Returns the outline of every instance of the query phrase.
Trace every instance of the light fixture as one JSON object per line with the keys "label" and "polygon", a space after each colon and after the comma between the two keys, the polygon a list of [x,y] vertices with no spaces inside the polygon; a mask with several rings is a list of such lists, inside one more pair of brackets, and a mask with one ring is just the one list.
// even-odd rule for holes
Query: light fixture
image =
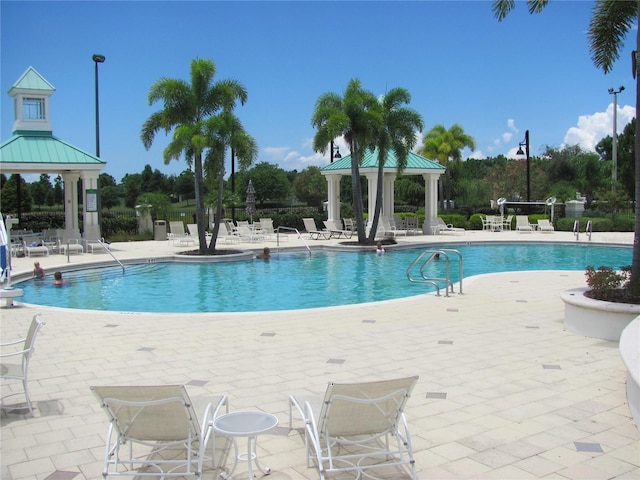
{"label": "light fixture", "polygon": [[336,145],[334,147],[334,153],[333,157],[334,159],[338,159],[342,158],[342,156],[339,151],[339,147],[340,146]]}
{"label": "light fixture", "polygon": [[[527,202],[530,202],[530,145],[529,130],[525,130],[525,136],[524,141],[519,143],[519,147],[516,153],[519,156],[526,155],[526,180],[527,198]],[[523,153],[522,147],[525,146],[525,150]]]}

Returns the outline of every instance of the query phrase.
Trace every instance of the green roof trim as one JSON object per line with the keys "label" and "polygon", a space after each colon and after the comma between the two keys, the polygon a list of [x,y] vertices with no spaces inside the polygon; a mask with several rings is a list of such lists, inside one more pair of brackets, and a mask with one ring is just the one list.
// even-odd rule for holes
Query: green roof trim
{"label": "green roof trim", "polygon": [[50,91],[55,91],[54,87],[32,67],[30,66],[12,86],[10,90],[17,89],[29,90]]}
{"label": "green roof trim", "polygon": [[[446,168],[439,163],[426,158],[413,152],[409,152],[405,170],[415,169],[426,170],[435,170],[444,171]],[[322,171],[351,170],[351,155],[347,155],[321,168]],[[364,154],[360,164],[361,168],[378,168],[378,149],[372,151],[368,150]],[[396,170],[398,163],[397,158],[394,152],[390,151],[387,156],[384,167],[385,169]]]}
{"label": "green roof trim", "polygon": [[30,164],[35,163],[56,165],[69,164],[100,165],[107,163],[98,158],[53,136],[50,132],[23,132],[16,134],[0,144],[0,167],[3,163]]}

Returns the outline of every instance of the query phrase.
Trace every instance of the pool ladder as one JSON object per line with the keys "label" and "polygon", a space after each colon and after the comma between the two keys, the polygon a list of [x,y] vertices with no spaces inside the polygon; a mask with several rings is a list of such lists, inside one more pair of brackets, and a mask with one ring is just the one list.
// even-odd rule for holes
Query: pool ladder
{"label": "pool ladder", "polygon": [[[452,249],[429,249],[421,252],[407,269],[406,274],[409,281],[415,283],[429,284],[435,287],[436,291],[436,296],[440,296],[440,284],[444,282],[445,286],[445,296],[449,297],[449,291],[454,294],[453,284],[450,278],[450,255],[457,255],[459,259],[459,294],[462,294],[463,264],[462,254],[458,250]],[[443,257],[445,261],[445,278],[430,278],[426,276],[424,270],[427,265],[437,260],[439,257]],[[420,277],[413,277],[412,270],[420,263],[419,272]]]}
{"label": "pool ladder", "polygon": [[[590,241],[591,240],[592,230],[592,221],[588,219],[585,229],[585,233]],[[576,238],[576,240],[579,240],[579,235],[580,231],[579,226],[579,220],[575,220],[573,230],[573,232]]]}
{"label": "pool ladder", "polygon": [[305,241],[300,232],[296,228],[283,226],[280,226],[276,228],[276,239],[277,247],[279,248],[280,243],[279,234],[280,236],[280,231],[283,230],[295,231],[298,236],[298,238],[302,241],[308,252],[310,256],[311,255],[311,251],[309,246],[308,245]]}

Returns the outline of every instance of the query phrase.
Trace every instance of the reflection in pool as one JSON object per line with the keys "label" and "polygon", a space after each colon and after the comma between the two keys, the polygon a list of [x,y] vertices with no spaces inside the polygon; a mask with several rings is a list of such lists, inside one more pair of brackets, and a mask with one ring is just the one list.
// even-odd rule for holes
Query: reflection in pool
{"label": "reflection in pool", "polygon": [[[373,253],[327,252],[274,254],[272,259],[200,264],[175,262],[144,263],[127,266],[124,276],[120,267],[106,267],[64,272],[70,283],[70,288],[53,288],[49,279],[44,282],[26,281],[16,285],[24,289],[23,302],[68,308],[139,312],[231,312],[284,310],[364,303],[406,297],[433,291],[433,287],[408,282],[405,270],[423,249],[389,251],[380,256]],[[632,248],[566,244],[505,244],[454,246],[463,255],[464,277],[485,273],[522,270],[583,270],[589,265],[596,267],[605,265],[617,268],[631,264]],[[443,258],[426,266],[428,276],[444,277],[445,262]],[[458,281],[458,260],[454,254],[451,258],[450,271],[454,282]]]}

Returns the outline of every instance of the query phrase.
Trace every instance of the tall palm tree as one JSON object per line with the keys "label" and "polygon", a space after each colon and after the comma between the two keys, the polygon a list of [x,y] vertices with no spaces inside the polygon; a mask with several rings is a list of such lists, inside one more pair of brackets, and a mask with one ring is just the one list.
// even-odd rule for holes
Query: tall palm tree
{"label": "tall palm tree", "polygon": [[258,153],[258,148],[255,139],[246,132],[241,122],[231,111],[226,110],[217,115],[210,118],[205,122],[206,137],[209,141],[209,147],[205,158],[204,167],[208,178],[217,179],[218,183],[217,190],[218,194],[214,227],[212,234],[212,239],[207,250],[207,254],[214,254],[222,215],[224,178],[226,152],[233,148],[240,169],[246,169],[253,163]]}
{"label": "tall palm tree", "polygon": [[[466,134],[462,126],[455,124],[448,130],[442,125],[438,124],[428,131],[425,136],[423,145],[417,152],[428,158],[436,159],[446,167],[446,208],[448,209],[450,204],[451,190],[451,173],[450,162],[457,162],[462,160],[462,151],[466,146],[471,149],[475,149],[475,139],[471,136]],[[440,203],[442,208],[444,202],[445,196],[443,192],[442,182],[439,182]]]}
{"label": "tall palm tree", "polygon": [[248,96],[245,87],[235,80],[225,80],[213,84],[216,69],[215,64],[209,59],[193,59],[190,66],[191,84],[179,79],[162,78],[151,86],[148,97],[149,106],[158,101],[163,102],[164,108],[150,116],[142,126],[141,139],[146,149],[150,148],[157,132],[162,129],[168,134],[174,129],[173,139],[163,151],[164,163],[168,164],[173,159],[179,160],[183,154],[189,166],[193,166],[194,170],[196,205],[196,219],[199,235],[199,250],[202,255],[206,253],[206,238],[205,234],[206,224],[204,210],[203,154],[210,144],[204,122],[213,115],[222,110],[233,110],[238,99],[244,105]]}
{"label": "tall palm tree", "polygon": [[343,136],[349,145],[351,156],[351,170],[353,199],[359,244],[367,242],[364,224],[364,212],[359,170],[362,152],[374,148],[377,136],[382,126],[382,117],[380,105],[375,95],[368,91],[363,89],[359,79],[351,79],[343,96],[333,93],[322,94],[317,100],[311,123],[317,130],[313,140],[313,146],[315,151],[324,153],[332,140],[339,136]]}
{"label": "tall palm tree", "polygon": [[[595,66],[600,69],[606,74],[612,70],[614,62],[619,58],[620,50],[623,46],[623,42],[630,30],[640,23],[640,0],[596,0],[587,34],[589,42],[590,54]],[[640,289],[640,137],[640,122],[636,122],[635,143],[635,222],[631,277],[631,284]],[[640,51],[640,29],[636,28],[636,47],[632,61],[633,76],[636,80],[636,112],[640,111],[640,83],[638,79],[640,71],[640,63],[637,56]],[[514,0],[494,0],[492,8],[497,19],[501,22],[515,6]],[[528,0],[527,3],[530,13],[539,13],[547,4],[549,0]]]}
{"label": "tall palm tree", "polygon": [[400,175],[406,167],[409,154],[417,142],[416,132],[424,128],[422,118],[418,112],[402,105],[410,103],[411,97],[410,93],[404,88],[394,88],[378,99],[382,108],[383,122],[382,128],[377,137],[376,144],[378,151],[378,163],[377,192],[372,225],[368,241],[373,244],[382,207],[384,166],[389,152],[393,151],[397,159],[397,171]]}

